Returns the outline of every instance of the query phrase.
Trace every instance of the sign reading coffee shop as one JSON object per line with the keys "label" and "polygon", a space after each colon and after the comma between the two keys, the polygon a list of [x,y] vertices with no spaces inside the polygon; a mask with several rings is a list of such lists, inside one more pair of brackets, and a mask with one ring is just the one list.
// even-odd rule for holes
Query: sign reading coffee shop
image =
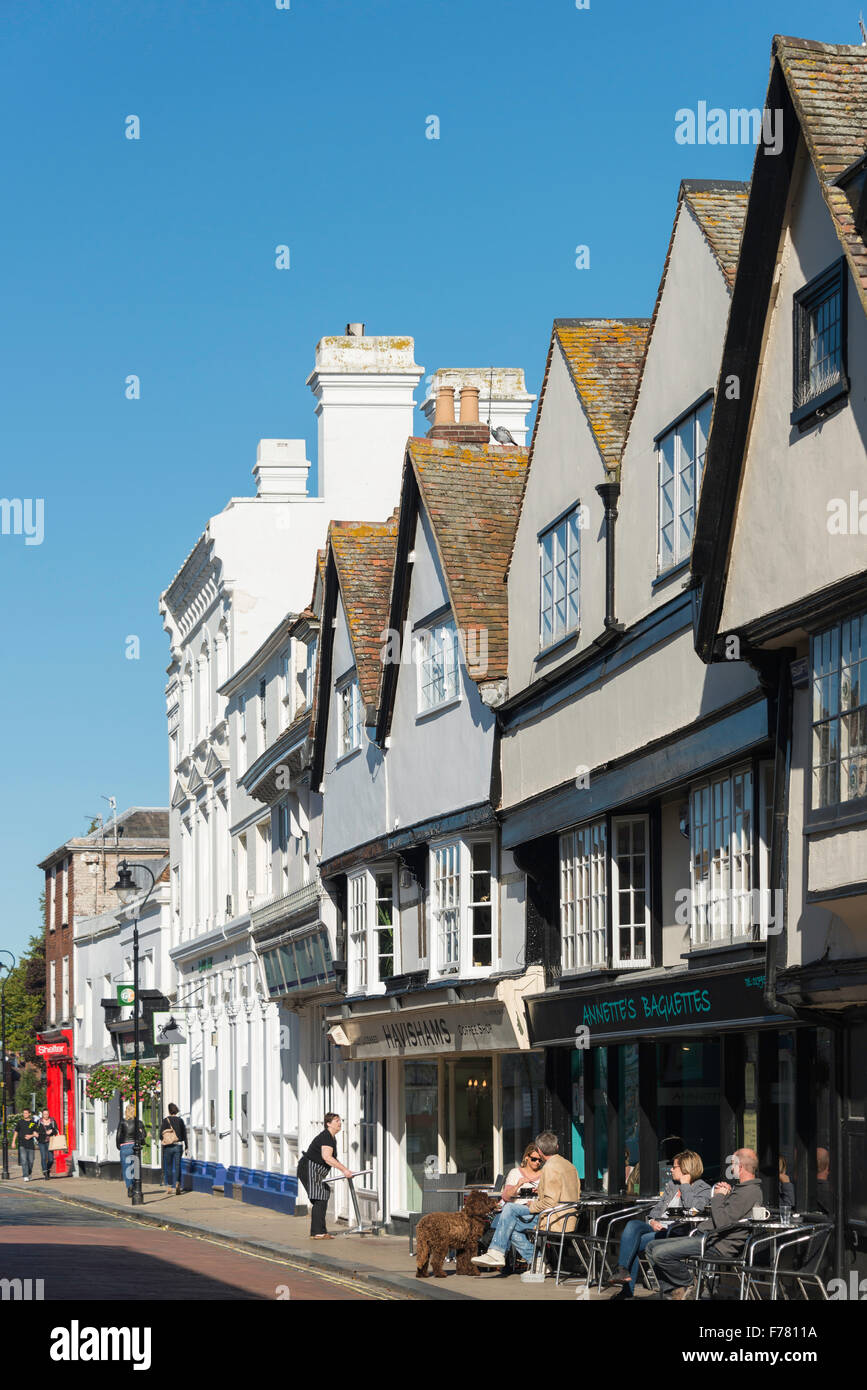
{"label": "sign reading coffee shop", "polygon": [[647,985],[603,993],[574,989],[528,999],[532,1045],[572,1043],[579,1027],[588,1030],[590,1044],[677,1030],[696,1032],[733,1023],[754,1024],[769,1020],[763,998],[764,976],[755,966],[695,978],[685,973],[674,981],[648,980]]}
{"label": "sign reading coffee shop", "polygon": [[489,1052],[493,1050],[514,1049],[520,1045],[504,1004],[498,1003],[486,1007],[472,1006],[437,1008],[409,1011],[401,1010],[379,1015],[340,1021],[333,1034],[341,1033],[350,1047],[352,1059],[379,1059],[391,1056],[409,1057],[422,1055]]}

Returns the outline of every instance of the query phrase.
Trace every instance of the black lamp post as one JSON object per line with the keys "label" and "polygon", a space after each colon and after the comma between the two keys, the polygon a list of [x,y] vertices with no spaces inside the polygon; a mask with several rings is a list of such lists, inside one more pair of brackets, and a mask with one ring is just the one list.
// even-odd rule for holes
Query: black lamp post
{"label": "black lamp post", "polygon": [[[139,972],[139,949],[138,922],[140,913],[146,904],[155,884],[155,876],[145,863],[133,866],[144,871],[150,876],[151,884],[141,903],[137,907],[133,921],[134,1011],[134,1048],[135,1052],[134,1071],[135,1105],[134,1146],[134,1172],[130,1196],[132,1205],[143,1205],[143,1197],[141,1177],[141,1155],[142,1147],[139,1133],[140,1117]],[[141,891],[133,878],[132,867],[125,859],[118,864],[118,880],[112,887],[124,904],[129,904],[140,895]]]}
{"label": "black lamp post", "polygon": [[12,964],[0,963],[0,968],[5,970],[0,986],[0,1047],[2,1051],[2,1102],[2,1179],[9,1179],[7,1122],[8,1102],[7,1089],[8,1071],[6,1047],[5,987],[9,976],[16,963],[16,957],[9,950],[1,950],[0,956],[9,956]]}

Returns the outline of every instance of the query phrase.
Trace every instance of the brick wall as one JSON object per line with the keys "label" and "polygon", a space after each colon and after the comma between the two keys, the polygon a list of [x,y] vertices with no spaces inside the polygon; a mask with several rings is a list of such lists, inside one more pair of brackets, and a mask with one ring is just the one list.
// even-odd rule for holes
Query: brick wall
{"label": "brick wall", "polygon": [[[117,880],[118,862],[128,857],[132,863],[164,858],[168,850],[163,847],[151,851],[122,845],[104,850],[94,847],[73,850],[55,864],[55,899],[52,913],[51,896],[51,869],[45,875],[46,911],[46,1028],[70,1023],[72,1019],[63,1017],[63,959],[68,956],[69,983],[68,987],[69,1015],[74,1013],[75,991],[73,937],[75,919],[94,916],[116,908],[121,900],[111,889]],[[54,994],[55,1014],[52,1024],[51,963],[55,964]],[[63,891],[63,863],[67,866],[66,894]]]}

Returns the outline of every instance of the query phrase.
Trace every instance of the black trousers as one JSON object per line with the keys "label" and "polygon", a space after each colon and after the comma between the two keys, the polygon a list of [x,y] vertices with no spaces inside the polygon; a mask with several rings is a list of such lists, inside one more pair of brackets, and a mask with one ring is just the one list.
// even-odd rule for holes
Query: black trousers
{"label": "black trousers", "polygon": [[327,1200],[311,1200],[311,1217],[310,1236],[326,1234],[326,1211],[328,1203]]}

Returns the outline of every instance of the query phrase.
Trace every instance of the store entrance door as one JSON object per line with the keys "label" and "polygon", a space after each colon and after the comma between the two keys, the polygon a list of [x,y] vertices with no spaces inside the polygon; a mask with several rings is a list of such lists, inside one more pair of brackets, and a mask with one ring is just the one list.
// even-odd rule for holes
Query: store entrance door
{"label": "store entrance door", "polygon": [[454,1171],[465,1172],[468,1182],[493,1182],[494,1144],[493,1062],[491,1057],[473,1057],[450,1062],[449,1148],[450,1166]]}

